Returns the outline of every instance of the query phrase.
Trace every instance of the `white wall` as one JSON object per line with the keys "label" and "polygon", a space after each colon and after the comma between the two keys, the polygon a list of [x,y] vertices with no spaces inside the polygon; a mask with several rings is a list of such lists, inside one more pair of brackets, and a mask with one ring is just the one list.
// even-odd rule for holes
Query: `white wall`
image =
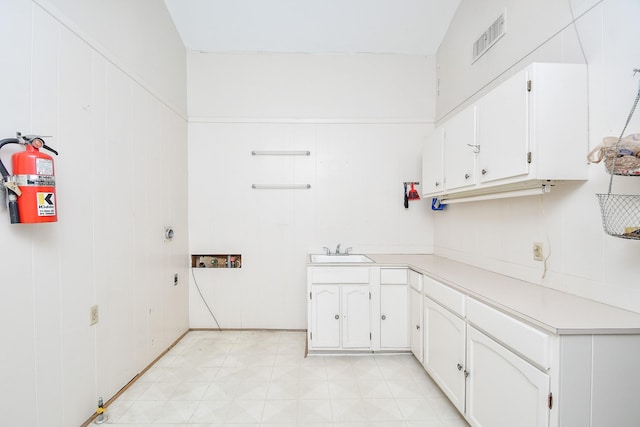
{"label": "white wall", "polygon": [[[192,273],[222,327],[306,329],[306,254],[342,243],[342,249],[351,246],[354,252],[430,253],[433,233],[426,200],[413,202],[407,211],[403,206],[403,181],[420,181],[421,149],[424,137],[432,127],[434,104],[434,58],[393,55],[269,55],[189,53],[189,220],[191,253],[242,253],[244,266],[239,270],[195,269]],[[190,297],[190,326],[195,327],[216,327],[193,285]],[[311,184],[310,190],[252,190],[251,184],[286,183]],[[310,150],[310,157],[251,156],[251,150]]]}
{"label": "white wall", "polygon": [[[110,398],[187,329],[188,311],[187,307],[186,120],[150,92],[170,98],[172,94],[146,80],[132,80],[128,62],[120,57],[117,67],[66,24],[73,21],[56,9],[44,9],[37,1],[3,1],[0,17],[0,50],[3,62],[0,71],[1,115],[0,137],[13,137],[16,131],[53,135],[46,141],[61,153],[55,160],[59,222],[50,224],[10,224],[5,206],[0,207],[1,263],[0,334],[5,342],[0,358],[0,417],[2,425],[55,426],[79,425],[95,412],[98,397]],[[163,241],[163,225],[174,225],[177,237],[170,244]],[[100,322],[89,327],[89,307],[98,303]],[[21,148],[7,145],[0,153],[5,164],[10,166],[10,155]],[[160,30],[155,23],[139,23],[139,34]],[[117,27],[117,22],[104,15],[91,19],[106,26]],[[177,272],[184,282],[173,288],[173,274]]]}
{"label": "white wall", "polygon": [[[638,89],[638,76],[634,77],[631,71],[639,66],[640,46],[632,41],[640,38],[637,21],[640,16],[640,4],[634,0],[588,0],[523,2],[515,0],[463,0],[437,55],[440,91],[437,103],[438,118],[442,119],[475,99],[489,88],[532,61],[588,63],[589,83],[589,146],[596,147],[603,137],[620,133]],[[434,244],[436,253],[547,286],[640,312],[640,264],[636,261],[640,255],[639,242],[608,237],[602,230],[600,213],[595,193],[607,193],[609,178],[603,165],[592,164],[589,169],[589,180],[583,183],[557,185],[550,195],[453,205],[436,215]],[[507,34],[476,63],[470,64],[470,50],[473,42],[501,11],[507,9]],[[640,194],[639,178],[615,177],[613,193]],[[534,241],[544,242],[547,257],[546,274],[543,263],[533,261],[531,248]],[[640,116],[637,112],[626,133],[640,133]],[[575,155],[586,156],[586,150]]]}
{"label": "white wall", "polygon": [[105,57],[118,63],[126,64],[126,73],[134,79],[147,82],[147,90],[181,115],[185,116],[187,103],[185,87],[186,81],[186,51],[163,0],[105,0],[33,0],[37,4],[55,14],[62,24],[79,34]]}
{"label": "white wall", "polygon": [[214,54],[188,52],[189,121],[233,120],[294,120],[298,119],[336,121],[388,121],[394,119],[404,122],[411,121],[433,121],[434,109],[434,57],[411,55],[383,55],[369,54],[349,55],[307,54]]}

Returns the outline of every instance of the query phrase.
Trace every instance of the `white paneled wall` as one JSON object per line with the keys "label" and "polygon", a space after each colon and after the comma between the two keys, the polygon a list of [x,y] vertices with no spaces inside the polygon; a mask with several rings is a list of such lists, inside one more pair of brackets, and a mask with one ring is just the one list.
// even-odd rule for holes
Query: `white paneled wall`
{"label": "white paneled wall", "polygon": [[[6,346],[0,357],[0,423],[4,425],[53,426],[79,425],[94,412],[98,397],[110,398],[188,329],[186,119],[155,96],[162,88],[147,89],[145,81],[131,79],[126,62],[115,63],[64,24],[68,19],[31,1],[19,0],[4,8],[0,18],[0,36],[4,62],[0,74],[0,87],[4,102],[0,106],[0,137],[13,137],[16,131],[51,135],[46,142],[61,153],[55,160],[59,222],[50,224],[10,224],[6,207],[0,207],[0,270],[0,332]],[[99,324],[89,327],[89,306],[99,304]],[[170,242],[163,241],[164,225],[173,225],[176,237]],[[0,153],[5,164],[10,165],[10,154],[22,148],[9,146]],[[179,273],[180,285],[173,287],[173,273]]]}
{"label": "white paneled wall", "polygon": [[[555,39],[553,52],[548,46],[540,48],[550,37],[562,31],[571,22],[572,10],[570,0],[544,0],[533,2],[524,2],[517,0],[481,0],[481,2],[462,1],[439,48],[437,57],[438,64],[439,96],[437,104],[437,118],[440,119],[483,87],[498,79],[526,55],[539,49],[544,53],[545,59],[550,62],[574,62],[575,56],[566,56],[569,52],[575,53],[572,48],[577,46],[579,63],[584,61],[579,51],[579,45],[575,45],[575,31],[566,31]],[[502,13],[506,15],[506,34],[482,56],[472,63],[472,52],[473,44]],[[584,5],[575,14],[593,5],[598,0],[577,0]],[[556,50],[564,46],[569,47],[566,51]]]}
{"label": "white paneled wall", "polygon": [[[192,253],[242,253],[243,261],[242,269],[194,269],[195,279],[223,328],[273,328],[306,329],[305,285],[307,252],[321,252],[323,246],[334,248],[341,242],[343,250],[351,246],[356,253],[430,253],[431,229],[427,214],[430,204],[424,200],[412,202],[408,211],[403,206],[403,180],[418,180],[420,168],[420,151],[423,138],[431,126],[424,124],[284,124],[271,123],[223,124],[201,123],[189,126],[189,200],[190,244]],[[192,327],[216,327],[196,290],[192,287],[190,309]],[[251,150],[310,150],[311,156],[251,156]],[[309,190],[255,190],[250,187],[254,184],[311,184]]]}
{"label": "white paneled wall", "polygon": [[[587,62],[589,77],[589,140],[583,152],[574,153],[584,159],[590,148],[599,144],[604,136],[619,135],[638,89],[638,79],[631,70],[640,66],[640,45],[629,41],[640,39],[640,29],[636,22],[640,14],[640,4],[634,0],[569,0],[560,2],[552,0],[526,3],[508,0],[463,1],[437,55],[441,86],[437,109],[440,119],[473,99],[493,77],[501,76],[498,81],[530,62]],[[438,254],[547,286],[640,312],[640,263],[640,242],[607,237],[602,230],[600,213],[595,193],[607,193],[609,178],[602,164],[592,164],[589,169],[589,180],[583,183],[560,183],[549,195],[452,205],[435,218],[434,250]],[[484,19],[486,26],[494,12],[507,9],[507,34],[475,64],[471,65],[465,50],[478,35],[479,20]],[[613,192],[625,194],[640,194],[640,178],[615,177]],[[541,242],[545,245],[546,265],[532,260],[532,242]],[[637,111],[626,133],[640,133],[640,116]],[[486,11],[486,16],[477,15],[478,10]],[[533,42],[520,42],[525,38]]]}
{"label": "white paneled wall", "polygon": [[127,64],[126,73],[145,82],[146,89],[180,112],[186,111],[186,72],[185,61],[186,51],[163,0],[120,0],[98,1],[68,0],[32,0],[37,4],[54,14],[63,24],[83,37],[105,57]]}
{"label": "white paneled wall", "polygon": [[[352,246],[355,253],[431,253],[432,227],[429,215],[430,201],[413,201],[407,211],[403,206],[403,181],[420,181],[422,142],[432,127],[435,87],[433,58],[384,55],[262,55],[189,53],[189,217],[191,254],[242,253],[242,269],[194,269],[193,273],[201,291],[223,328],[306,328],[306,255],[342,243],[342,250]],[[192,281],[190,296],[190,325],[194,327],[216,327]],[[310,150],[311,156],[251,156],[251,150]],[[251,184],[311,184],[310,190],[253,190]]]}
{"label": "white paneled wall", "polygon": [[189,116],[191,120],[243,120],[250,119],[264,121],[284,120],[367,121],[433,121],[435,106],[435,60],[434,56],[362,54],[357,55],[319,54],[211,54],[199,52],[188,52]]}

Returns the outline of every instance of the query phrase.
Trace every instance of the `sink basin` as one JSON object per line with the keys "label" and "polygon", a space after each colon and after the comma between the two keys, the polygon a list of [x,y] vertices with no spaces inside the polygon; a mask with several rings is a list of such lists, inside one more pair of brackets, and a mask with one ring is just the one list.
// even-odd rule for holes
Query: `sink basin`
{"label": "sink basin", "polygon": [[366,256],[361,254],[336,255],[316,254],[312,254],[310,257],[312,263],[370,263],[374,261]]}

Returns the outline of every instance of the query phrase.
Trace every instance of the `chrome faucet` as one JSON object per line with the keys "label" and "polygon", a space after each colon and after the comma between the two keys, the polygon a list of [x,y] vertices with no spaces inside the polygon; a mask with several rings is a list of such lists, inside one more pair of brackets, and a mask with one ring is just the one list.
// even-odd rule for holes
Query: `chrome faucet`
{"label": "chrome faucet", "polygon": [[325,255],[349,255],[349,254],[352,249],[351,247],[348,247],[345,252],[341,252],[341,243],[338,243],[335,250],[335,253],[332,254],[331,250],[327,247],[322,247],[322,248],[325,253]]}

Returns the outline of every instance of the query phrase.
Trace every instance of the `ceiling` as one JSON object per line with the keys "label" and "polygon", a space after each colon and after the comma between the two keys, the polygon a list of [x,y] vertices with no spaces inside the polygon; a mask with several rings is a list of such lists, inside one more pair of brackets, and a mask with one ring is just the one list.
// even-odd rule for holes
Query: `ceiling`
{"label": "ceiling", "polygon": [[164,0],[185,46],[190,50],[208,52],[332,53],[387,53],[421,55],[432,55],[436,53],[460,0]]}

